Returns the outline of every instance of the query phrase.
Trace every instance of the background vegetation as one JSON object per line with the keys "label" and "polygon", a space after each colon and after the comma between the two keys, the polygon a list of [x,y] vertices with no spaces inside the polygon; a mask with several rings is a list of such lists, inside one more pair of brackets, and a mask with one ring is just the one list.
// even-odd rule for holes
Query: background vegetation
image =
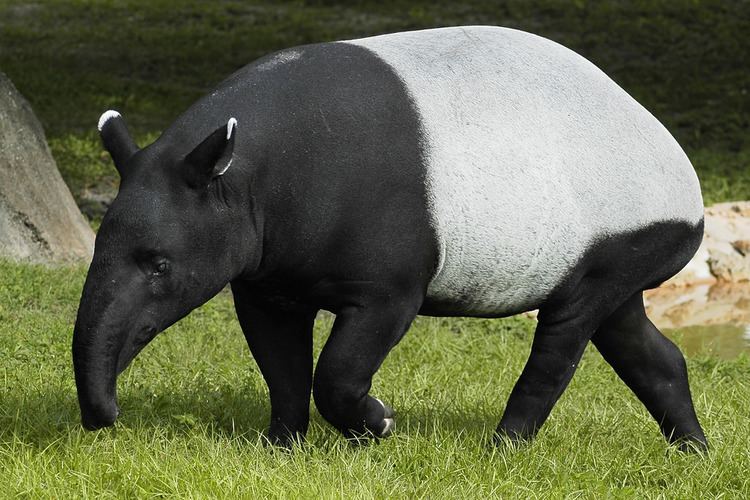
{"label": "background vegetation", "polygon": [[[688,359],[696,405],[713,449],[707,456],[678,454],[666,447],[647,413],[593,349],[586,352],[577,374],[537,441],[519,450],[492,448],[487,442],[528,353],[533,322],[522,317],[496,321],[420,318],[378,373],[373,392],[398,408],[397,434],[375,446],[351,448],[314,411],[309,443],[302,454],[265,450],[261,435],[270,414],[267,391],[233,317],[231,298],[224,293],[159,337],[122,376],[118,387],[123,414],[115,429],[88,434],[80,428],[70,357],[71,333],[85,270],[47,268],[0,262],[0,496],[97,497],[117,496],[372,497],[681,497],[748,496],[750,359],[717,360],[704,352]],[[99,114],[111,106],[124,112],[141,145],[151,141],[188,105],[238,67],[270,51],[295,45],[408,29],[457,24],[497,24],[531,31],[565,44],[592,60],[663,121],[686,149],[701,177],[707,202],[750,198],[749,87],[750,1],[633,1],[539,0],[441,2],[385,0],[333,1],[110,1],[55,0],[32,2],[0,0],[0,67],[31,102],[44,125],[60,169],[80,205],[96,225],[117,184],[116,174],[94,131]],[[324,343],[332,317],[322,315],[315,329],[316,350]]]}
{"label": "background vegetation", "polygon": [[599,1],[527,0],[442,2],[391,0],[362,0],[345,2],[230,0],[221,1],[55,0],[40,2],[0,1],[0,66],[31,102],[47,130],[51,146],[64,177],[85,213],[96,222],[102,214],[101,200],[110,197],[118,179],[108,159],[101,149],[94,127],[100,113],[110,107],[123,111],[141,145],[153,140],[183,109],[236,69],[269,52],[294,45],[358,37],[387,32],[459,24],[490,24],[519,28],[551,38],[575,50],[593,61],[664,122],[690,155],[701,178],[707,203],[750,198],[750,71],[746,70],[750,55],[750,2],[719,0],[627,0]]}

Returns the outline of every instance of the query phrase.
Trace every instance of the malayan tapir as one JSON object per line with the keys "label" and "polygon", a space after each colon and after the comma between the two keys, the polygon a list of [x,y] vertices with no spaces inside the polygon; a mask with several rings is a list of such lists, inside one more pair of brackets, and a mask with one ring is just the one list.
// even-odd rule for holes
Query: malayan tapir
{"label": "malayan tapir", "polygon": [[[155,142],[139,150],[119,113],[107,110],[97,127],[121,177],[120,191],[103,219],[83,292],[73,337],[73,362],[83,425],[89,430],[112,425],[118,415],[115,378],[153,337],[231,284],[237,314],[251,351],[269,387],[271,406],[270,440],[283,446],[306,435],[311,391],[320,414],[346,436],[387,436],[395,426],[393,409],[369,394],[373,375],[417,315],[501,317],[539,308],[538,322],[529,358],[510,396],[496,433],[502,441],[534,437],[570,380],[589,340],[643,403],[671,442],[706,447],[706,441],[692,405],[684,358],[645,316],[642,294],[677,273],[696,251],[703,235],[703,205],[698,179],[682,149],[659,121],[589,61],[555,42],[514,29],[478,26],[406,32],[349,41],[308,45],[277,52],[243,67],[183,113]],[[311,328],[318,310],[330,310],[337,317],[313,373]]]}

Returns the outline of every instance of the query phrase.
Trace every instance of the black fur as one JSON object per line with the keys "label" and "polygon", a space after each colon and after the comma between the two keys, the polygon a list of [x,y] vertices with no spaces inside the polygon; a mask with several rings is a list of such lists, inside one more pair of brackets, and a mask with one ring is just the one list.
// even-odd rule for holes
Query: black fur
{"label": "black fur", "polygon": [[687,374],[681,353],[649,321],[643,308],[642,291],[656,286],[678,272],[690,260],[702,240],[703,220],[695,226],[679,222],[656,223],[646,228],[601,239],[586,252],[568,278],[539,309],[538,323],[529,359],[512,393],[497,431],[499,435],[515,439],[532,437],[543,424],[552,408],[572,377],[588,341],[592,340],[623,380],[644,403],[660,425],[665,437],[676,442],[692,441],[700,447],[706,446],[706,440],[694,412],[688,386]]}
{"label": "black fur", "polygon": [[[264,365],[306,350],[311,330],[308,318],[321,308],[338,313],[336,327],[317,365],[315,399],[322,414],[344,432],[379,432],[384,408],[367,395],[372,375],[418,311],[436,262],[435,237],[428,219],[418,115],[401,81],[386,64],[364,49],[346,44],[324,44],[298,48],[299,59],[273,66],[274,54],[240,70],[181,116],[155,143],[133,155],[123,167],[121,191],[103,221],[81,303],[74,339],[74,360],[84,423],[90,428],[111,424],[115,417],[114,384],[120,352],[134,352],[138,336],[129,331],[162,330],[231,282],[240,317],[259,318],[249,342],[256,356],[263,373],[277,373]],[[195,181],[195,171],[209,172],[227,147],[219,138],[230,116],[238,119],[231,169],[207,185]],[[305,415],[287,415],[279,440],[306,430],[307,404],[289,403]],[[267,375],[272,394],[294,392],[293,387],[306,385],[289,369],[281,376]],[[284,324],[275,324],[272,318],[298,325],[293,338],[283,340]],[[170,272],[160,277],[150,274],[158,260],[169,261]],[[345,366],[365,352],[370,361]],[[357,339],[359,329],[365,337],[379,331],[377,338]],[[276,399],[274,414],[286,414]],[[146,307],[151,300],[160,302],[159,308]],[[263,324],[268,324],[269,334],[261,335]]]}

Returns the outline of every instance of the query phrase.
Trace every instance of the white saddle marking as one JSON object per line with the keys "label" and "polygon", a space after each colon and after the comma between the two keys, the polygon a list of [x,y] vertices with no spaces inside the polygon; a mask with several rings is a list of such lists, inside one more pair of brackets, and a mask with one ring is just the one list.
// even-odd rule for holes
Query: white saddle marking
{"label": "white saddle marking", "polygon": [[522,31],[495,27],[464,27],[399,33],[345,42],[368,48],[390,65],[403,80],[422,120],[427,166],[426,178],[430,215],[439,239],[441,266],[429,285],[427,296],[445,301],[460,301],[467,313],[508,314],[534,308],[558,285],[596,238],[644,227],[654,222],[671,220],[697,223],[704,214],[698,179],[686,155],[660,122],[589,61],[555,42]]}

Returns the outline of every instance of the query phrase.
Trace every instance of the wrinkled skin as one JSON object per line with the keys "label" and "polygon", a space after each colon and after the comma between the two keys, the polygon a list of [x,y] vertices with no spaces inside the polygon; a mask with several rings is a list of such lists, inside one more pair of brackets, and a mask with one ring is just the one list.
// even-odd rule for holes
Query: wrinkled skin
{"label": "wrinkled skin", "polygon": [[159,143],[138,152],[128,135],[121,117],[116,116],[103,125],[102,136],[122,177],[121,187],[98,232],[94,254],[82,295],[73,337],[73,358],[83,425],[90,430],[112,425],[119,412],[116,399],[116,377],[156,335],[219,292],[231,278],[240,274],[252,254],[254,221],[249,220],[250,211],[241,198],[229,199],[216,169],[222,154],[230,158],[233,141],[226,140],[228,126],[222,126],[190,155],[190,151],[165,154]]}

